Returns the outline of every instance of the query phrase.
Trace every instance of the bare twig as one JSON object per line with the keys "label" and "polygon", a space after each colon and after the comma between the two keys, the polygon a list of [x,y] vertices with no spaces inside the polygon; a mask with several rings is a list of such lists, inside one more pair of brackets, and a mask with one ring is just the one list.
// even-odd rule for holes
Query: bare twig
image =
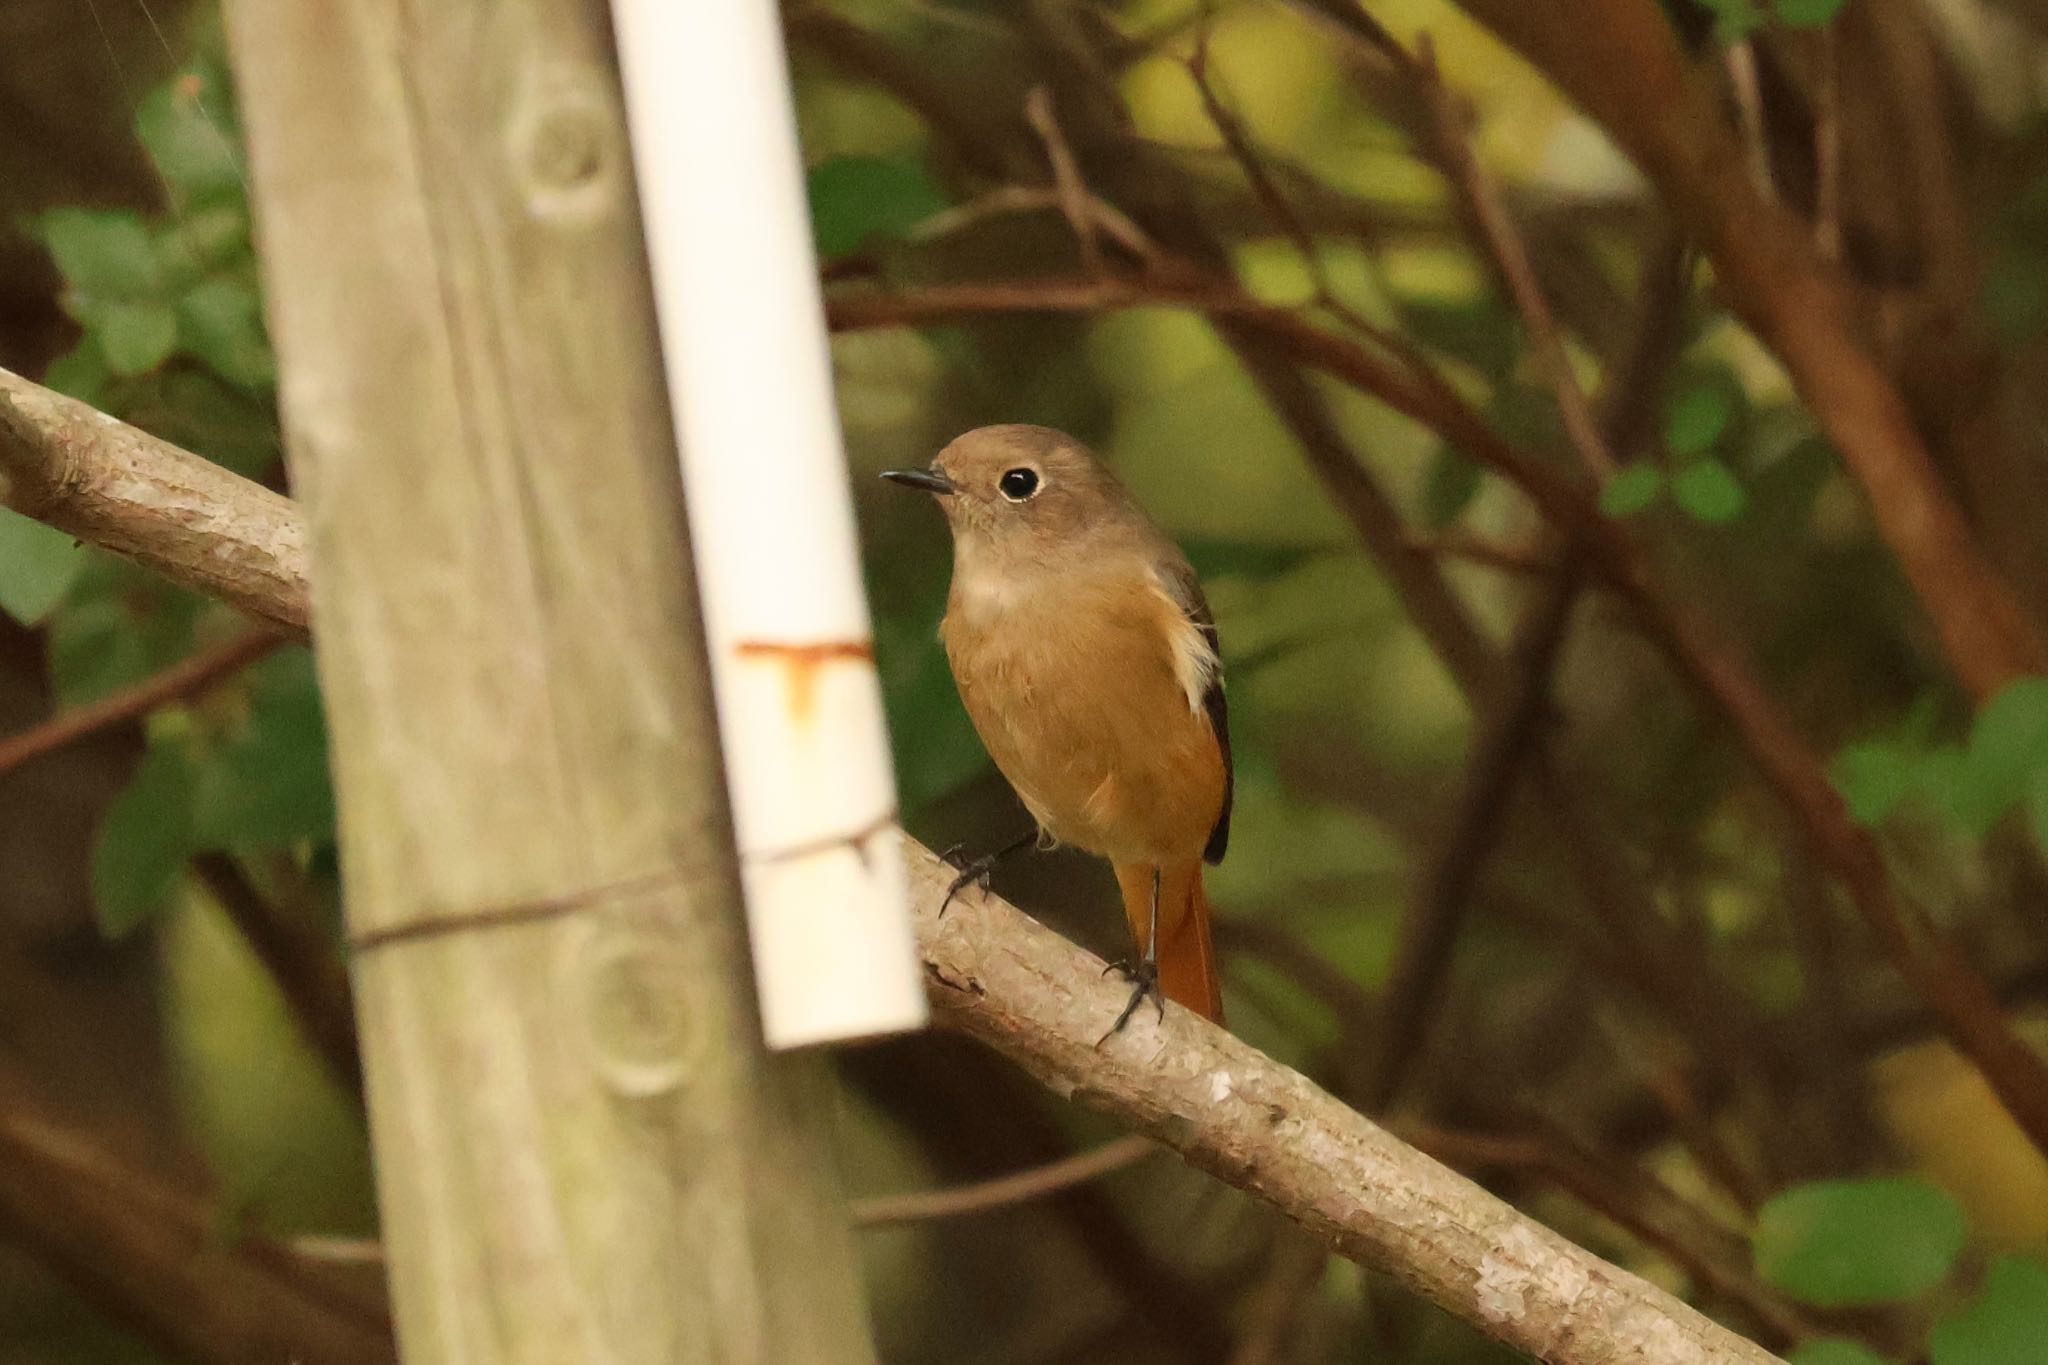
{"label": "bare twig", "polygon": [[1091,277],[1105,273],[1102,255],[1095,233],[1095,217],[1090,208],[1094,199],[1082,178],[1077,160],[1062,134],[1054,111],[1051,93],[1045,86],[1036,86],[1027,95],[1024,106],[1026,118],[1044,146],[1053,179],[1056,198],[1075,238],[1083,271]]}
{"label": "bare twig", "polygon": [[1555,581],[1540,586],[1523,619],[1505,671],[1508,685],[1494,698],[1468,754],[1447,830],[1418,875],[1383,992],[1371,1063],[1366,1067],[1361,1103],[1372,1113],[1383,1109],[1396,1095],[1425,1037],[1473,887],[1500,832],[1508,799],[1525,757],[1539,747],[1552,669],[1580,588],[1578,573],[1569,569]]}
{"label": "bare twig", "polygon": [[1451,532],[1431,537],[1410,537],[1408,543],[1416,552],[1444,559],[1459,560],[1515,576],[1554,577],[1559,569],[1557,560],[1536,547],[1505,543],[1464,532]]}
{"label": "bare twig", "polygon": [[1723,59],[1740,124],[1750,177],[1758,192],[1769,199],[1776,196],[1754,45],[1752,40],[1744,39],[1727,46]]}
{"label": "bare twig", "polygon": [[1467,116],[1438,75],[1432,50],[1425,40],[1409,69],[1432,116],[1436,157],[1460,195],[1477,236],[1505,284],[1551,386],[1567,434],[1582,463],[1595,478],[1606,479],[1616,472],[1617,464],[1574,371],[1561,334],[1538,279],[1530,252],[1507,214],[1496,186],[1474,156],[1466,127]]}
{"label": "bare twig", "polygon": [[1841,44],[1836,24],[1832,21],[1818,30],[1819,70],[1814,106],[1815,194],[1815,248],[1822,259],[1832,264],[1840,262],[1842,247],[1842,152],[1840,65]]}
{"label": "bare twig", "polygon": [[281,1244],[284,1250],[299,1258],[322,1264],[383,1266],[385,1259],[382,1242],[374,1239],[341,1237],[328,1235],[307,1234],[293,1237]]}
{"label": "bare twig", "polygon": [[790,45],[813,54],[837,69],[872,82],[915,111],[944,138],[947,145],[973,172],[995,178],[1015,178],[998,149],[978,134],[972,112],[933,76],[929,63],[916,60],[824,4],[809,3],[792,6],[783,18]]}
{"label": "bare twig", "polygon": [[1228,1365],[1280,1365],[1289,1359],[1288,1346],[1300,1324],[1302,1306],[1322,1282],[1330,1254],[1322,1245],[1293,1228],[1285,1228],[1274,1239],[1266,1271],[1250,1295],[1246,1310],[1246,1324]]}
{"label": "bare twig", "polygon": [[34,758],[109,727],[140,718],[161,705],[197,696],[286,642],[282,636],[268,630],[251,630],[190,656],[137,683],[91,703],[63,711],[35,727],[0,740],[0,776]]}
{"label": "bare twig", "polygon": [[869,1227],[936,1220],[988,1212],[1025,1204],[1119,1170],[1161,1150],[1150,1138],[1127,1136],[1041,1166],[987,1180],[936,1190],[859,1198],[851,1202],[851,1217],[856,1226]]}
{"label": "bare twig", "polygon": [[[1065,213],[1065,204],[1059,189],[1027,186],[1002,186],[961,204],[945,208],[907,229],[904,239],[915,242],[928,242],[954,234],[992,217],[1052,210]],[[1156,246],[1119,210],[1094,195],[1086,195],[1081,203],[1091,227],[1126,248],[1135,257],[1145,262],[1156,256]]]}

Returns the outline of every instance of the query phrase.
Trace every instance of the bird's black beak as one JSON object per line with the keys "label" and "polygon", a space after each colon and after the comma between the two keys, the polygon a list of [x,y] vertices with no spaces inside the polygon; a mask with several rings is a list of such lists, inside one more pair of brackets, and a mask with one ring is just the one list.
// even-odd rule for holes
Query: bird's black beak
{"label": "bird's black beak", "polygon": [[897,470],[883,471],[880,475],[883,479],[938,495],[949,495],[957,491],[956,486],[950,479],[936,469],[920,470]]}

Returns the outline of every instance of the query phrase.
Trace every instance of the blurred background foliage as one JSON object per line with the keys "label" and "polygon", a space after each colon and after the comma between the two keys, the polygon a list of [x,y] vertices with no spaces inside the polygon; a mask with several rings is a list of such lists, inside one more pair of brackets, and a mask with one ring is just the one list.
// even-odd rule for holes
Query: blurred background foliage
{"label": "blurred background foliage", "polygon": [[[1215,873],[1232,1027],[1565,1232],[1808,1365],[2016,1365],[2048,1359],[2048,1166],[1872,941],[1728,724],[1679,679],[1630,603],[1581,581],[1528,501],[1462,447],[1334,379],[1279,376],[1172,263],[1353,339],[1414,352],[1510,442],[1569,473],[1575,447],[1537,346],[1471,219],[1411,71],[1373,57],[1343,0],[1000,4],[937,0],[814,0],[785,9],[818,248],[841,330],[834,348],[907,826],[934,847],[1005,844],[1025,818],[972,736],[933,636],[949,573],[939,518],[872,479],[982,422],[1041,421],[1090,441],[1184,545],[1206,581],[1225,647],[1238,773],[1232,855]],[[30,759],[0,751],[0,1114],[36,1115],[215,1208],[220,1244],[264,1237],[287,1258],[376,1232],[346,1006],[322,718],[307,652],[252,643],[232,613],[0,511],[0,728],[20,732],[197,662],[196,682]],[[1956,940],[2024,1037],[2047,1040],[2048,679],[2021,679],[1979,708],[1957,684],[1854,483],[1771,353],[1736,322],[1668,206],[1539,72],[1443,0],[1371,0],[1370,15],[1405,44],[1427,40],[1620,462],[1596,504],[1653,554],[1671,591],[1723,631],[1820,755],[1852,818],[1875,832],[1896,893]],[[1796,210],[1854,286],[1860,326],[1906,396],[1947,485],[2038,624],[2048,620],[2048,21],[2030,0],[1665,0],[1769,195]],[[210,3],[22,0],[0,15],[0,109],[20,135],[0,146],[0,362],[277,488],[287,485],[226,51]],[[1156,1158],[1027,1207],[864,1233],[883,1358],[914,1362],[1482,1362],[1499,1351],[1209,1180]],[[1044,1162],[1107,1134],[960,1041],[925,1037],[845,1056],[847,1179],[858,1193],[943,1184]],[[164,1348],[102,1279],[0,1215],[0,1362],[150,1361]],[[997,888],[1112,957],[1123,932],[1105,868],[1062,852],[1004,866]],[[1540,704],[1514,724],[1472,658],[1522,674]],[[1498,730],[1520,737],[1501,764],[1476,762]],[[892,326],[847,323],[878,298]],[[1503,796],[1471,821],[1475,784]]]}

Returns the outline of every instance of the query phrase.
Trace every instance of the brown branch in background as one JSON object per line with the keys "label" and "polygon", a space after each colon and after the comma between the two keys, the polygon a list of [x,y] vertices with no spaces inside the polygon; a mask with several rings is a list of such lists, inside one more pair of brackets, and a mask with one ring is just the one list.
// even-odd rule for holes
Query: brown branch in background
{"label": "brown branch in background", "polygon": [[1547,556],[1537,547],[1503,543],[1463,532],[1453,531],[1438,535],[1422,537],[1410,536],[1407,543],[1416,552],[1440,559],[1457,560],[1516,576],[1546,578],[1554,577],[1560,566],[1555,557]]}
{"label": "brown branch in background", "polygon": [[1659,7],[1636,0],[1584,0],[1568,6],[1533,5],[1524,0],[1460,0],[1463,7],[1513,45],[1605,127],[1659,188],[1672,215],[1698,234],[1730,307],[1784,363],[1803,398],[1864,490],[1871,514],[1920,600],[1956,675],[1980,704],[2018,676],[2048,672],[2048,644],[1983,550],[1915,429],[1908,408],[1876,356],[1860,338],[1847,286],[1816,252],[1806,224],[1756,190],[1746,171],[1740,143],[1721,118],[1712,91],[1696,79]]}
{"label": "brown branch in background", "polygon": [[982,138],[966,103],[955,99],[931,73],[931,64],[905,55],[895,46],[819,3],[804,3],[789,7],[782,16],[786,37],[792,47],[811,54],[845,74],[872,82],[923,118],[946,148],[974,173],[994,179],[1016,178],[992,139]]}
{"label": "brown branch in background", "polygon": [[1298,370],[1252,334],[1223,322],[1218,327],[1259,389],[1299,443],[1310,468],[1399,594],[1421,632],[1469,694],[1482,695],[1495,686],[1501,671],[1501,658],[1475,625],[1434,561],[1412,549],[1399,513],[1364,466],[1355,458],[1321,396]]}
{"label": "brown branch in background", "polygon": [[1358,1100],[1370,1113],[1383,1111],[1398,1093],[1428,1031],[1475,886],[1492,848],[1503,834],[1508,800],[1527,757],[1540,747],[1553,667],[1581,586],[1577,571],[1569,568],[1554,581],[1541,586],[1527,608],[1504,670],[1506,684],[1491,700],[1467,756],[1447,830],[1419,868],[1382,995],[1371,1055]]}
{"label": "brown branch in background", "polygon": [[291,501],[178,448],[5,370],[0,370],[0,504],[160,572],[172,581],[228,603],[258,620],[302,633],[306,629],[304,525]]}
{"label": "brown branch in background", "polygon": [[928,1221],[985,1213],[1026,1204],[1122,1169],[1161,1150],[1149,1137],[1125,1136],[1044,1165],[974,1183],[935,1190],[856,1198],[851,1202],[850,1215],[856,1226],[871,1227]]}
{"label": "brown branch in background", "polygon": [[902,288],[887,291],[837,290],[826,295],[827,322],[835,332],[918,325],[1004,313],[1084,313],[1153,306],[1185,307],[1239,326],[1281,355],[1357,388],[1434,432],[1523,492],[1552,522],[1582,532],[1596,565],[1616,574],[1617,533],[1599,515],[1589,496],[1551,466],[1505,440],[1439,376],[1379,355],[1352,339],[1319,326],[1289,309],[1263,304],[1232,284],[1198,274],[1185,263],[1173,263],[1167,280],[1093,280],[1058,277]]}
{"label": "brown branch in background", "polygon": [[1829,264],[1839,263],[1842,251],[1842,167],[1843,159],[1840,74],[1841,44],[1837,25],[1831,21],[1818,30],[1819,68],[1814,105],[1815,205],[1814,237],[1816,253]]}
{"label": "brown branch in background", "polygon": [[324,930],[313,906],[280,907],[254,885],[234,858],[216,850],[193,855],[191,868],[270,974],[304,1038],[327,1064],[334,1077],[361,1104],[363,1082],[350,979],[336,939]]}
{"label": "brown branch in background", "polygon": [[84,1297],[176,1358],[211,1365],[242,1365],[289,1360],[309,1365],[396,1365],[389,1321],[380,1305],[351,1293],[317,1267],[294,1264],[286,1252],[257,1236],[227,1239],[218,1209],[121,1162],[45,1114],[13,1077],[0,1077],[0,1232],[74,1285]]}
{"label": "brown branch in background", "polygon": [[93,702],[63,711],[28,730],[0,739],[0,777],[38,756],[114,725],[140,720],[159,706],[196,697],[285,643],[284,637],[267,630],[251,630],[192,655],[139,682]]}
{"label": "brown branch in background", "polygon": [[1760,195],[1774,199],[1776,193],[1754,43],[1747,39],[1728,45],[1722,57],[1738,118],[1742,144],[1747,155],[1750,178]]}
{"label": "brown branch in background", "polygon": [[1301,1323],[1302,1307],[1322,1284],[1329,1259],[1328,1249],[1296,1228],[1288,1227],[1277,1232],[1264,1274],[1249,1294],[1245,1309],[1245,1325],[1228,1365],[1283,1365],[1293,1357],[1289,1347]]}
{"label": "brown branch in background", "polygon": [[[1072,1151],[1072,1137],[1046,1106],[1043,1091],[1006,1062],[970,1041],[939,1032],[843,1051],[838,1060],[841,1071],[889,1118],[926,1136],[926,1155],[938,1180],[966,1183],[1062,1159]],[[1043,1215],[1062,1231],[1088,1275],[1118,1300],[1124,1317],[1189,1365],[1221,1365],[1230,1344],[1228,1325],[1214,1295],[1152,1247],[1129,1214],[1101,1183],[1082,1183],[1052,1192],[1042,1202]]]}
{"label": "brown branch in background", "polygon": [[[921,243],[939,240],[993,217],[1054,210],[1066,216],[1067,202],[1059,189],[1027,186],[1001,186],[966,202],[943,209],[907,229],[904,240]],[[1097,197],[1084,193],[1080,205],[1091,228],[1121,245],[1138,260],[1149,262],[1156,254],[1156,248],[1124,213]]]}
{"label": "brown branch in background", "polygon": [[1050,91],[1038,85],[1029,92],[1024,103],[1025,117],[1044,147],[1053,179],[1056,198],[1075,240],[1084,274],[1093,277],[1103,275],[1104,265],[1091,205],[1094,200],[1081,176],[1079,166],[1058,125]]}
{"label": "brown branch in background", "polygon": [[1898,903],[1871,833],[1855,824],[1819,760],[1733,649],[1696,617],[1667,600],[1645,598],[1645,626],[1660,639],[1687,680],[1729,719],[1752,759],[1798,821],[1812,855],[1841,881],[1866,925],[1884,953],[1943,1021],[1943,1033],[1973,1063],[2036,1148],[2048,1153],[2048,1064],[2015,1033],[1992,988],[1942,928]]}
{"label": "brown branch in background", "polygon": [[1435,157],[1459,195],[1476,236],[1504,284],[1548,379],[1569,441],[1592,477],[1603,480],[1615,474],[1618,465],[1595,419],[1590,402],[1577,379],[1562,336],[1538,279],[1530,252],[1506,211],[1496,186],[1475,158],[1469,140],[1466,114],[1438,74],[1433,53],[1426,40],[1407,68],[1431,116]]}

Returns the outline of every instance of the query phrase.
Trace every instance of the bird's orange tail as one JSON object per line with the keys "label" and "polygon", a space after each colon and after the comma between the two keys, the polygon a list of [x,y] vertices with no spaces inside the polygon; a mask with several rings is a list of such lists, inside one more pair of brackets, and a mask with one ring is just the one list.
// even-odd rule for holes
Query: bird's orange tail
{"label": "bird's orange tail", "polygon": [[[1160,988],[1166,997],[1220,1025],[1223,1019],[1220,984],[1211,934],[1211,909],[1203,889],[1200,862],[1163,868],[1160,885],[1157,960]],[[1151,864],[1114,864],[1137,954],[1142,954],[1147,943],[1152,902],[1153,868]]]}

